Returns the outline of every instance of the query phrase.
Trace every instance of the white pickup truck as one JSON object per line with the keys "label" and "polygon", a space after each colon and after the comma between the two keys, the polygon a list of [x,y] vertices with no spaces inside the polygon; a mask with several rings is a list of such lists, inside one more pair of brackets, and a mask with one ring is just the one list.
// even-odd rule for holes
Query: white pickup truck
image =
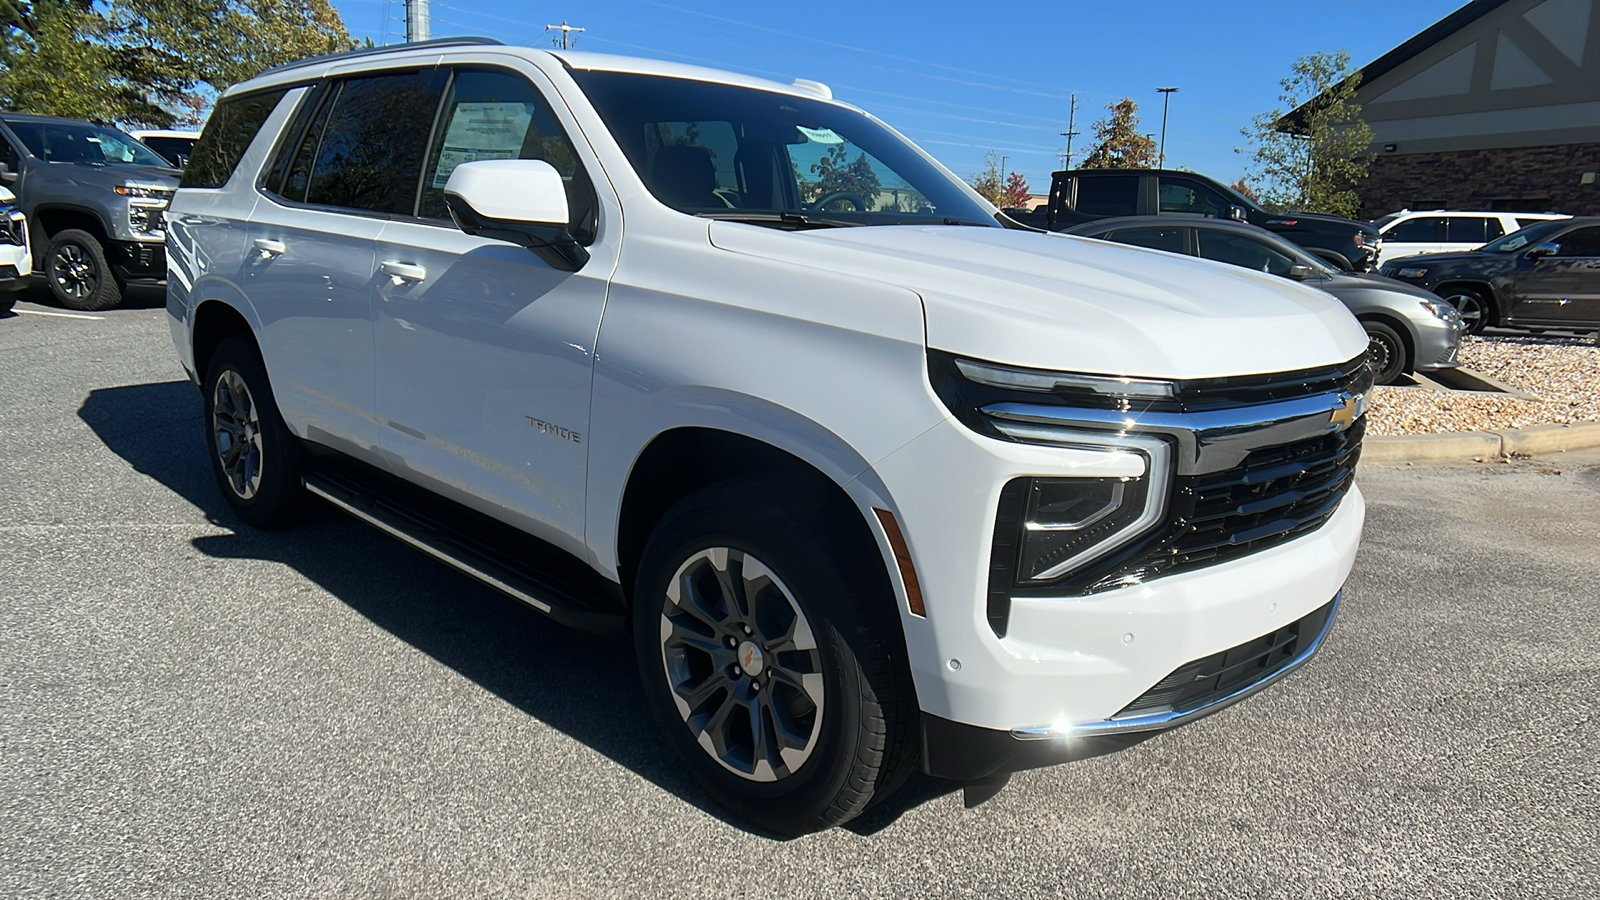
{"label": "white pickup truck", "polygon": [[345,54],[271,70],[223,95],[188,164],[168,218],[169,310],[178,354],[204,396],[206,435],[221,491],[246,523],[281,527],[315,495],[572,626],[632,629],[645,694],[670,745],[713,797],[759,826],[793,834],[840,824],[895,789],[913,768],[965,783],[969,804],[993,794],[1013,771],[1106,753],[1217,710],[1270,684],[1311,657],[1330,625],[1360,537],[1365,505],[1353,481],[1369,379],[1364,331],[1333,297],[1282,279],[1185,257],[1019,228],[911,142],[815,82],[779,83],[671,63],[456,40]]}

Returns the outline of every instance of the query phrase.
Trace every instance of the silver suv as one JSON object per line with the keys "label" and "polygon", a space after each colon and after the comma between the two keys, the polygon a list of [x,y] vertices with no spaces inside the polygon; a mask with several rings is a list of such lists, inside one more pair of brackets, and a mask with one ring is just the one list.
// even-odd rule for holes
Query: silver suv
{"label": "silver suv", "polygon": [[166,276],[164,216],[180,175],[166,160],[125,133],[108,126],[48,116],[0,113],[0,182],[11,189],[32,227],[33,269],[45,278],[57,301],[70,309],[103,310],[120,304],[127,283],[160,283]]}

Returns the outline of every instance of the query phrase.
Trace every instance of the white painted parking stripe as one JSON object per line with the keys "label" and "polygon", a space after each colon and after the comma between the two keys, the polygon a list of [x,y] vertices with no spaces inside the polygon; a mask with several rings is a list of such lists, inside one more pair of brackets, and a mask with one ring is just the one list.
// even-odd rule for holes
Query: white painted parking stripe
{"label": "white painted parking stripe", "polygon": [[105,317],[81,314],[56,312],[15,308],[14,312],[21,314],[26,314],[55,317],[91,320],[104,320]]}

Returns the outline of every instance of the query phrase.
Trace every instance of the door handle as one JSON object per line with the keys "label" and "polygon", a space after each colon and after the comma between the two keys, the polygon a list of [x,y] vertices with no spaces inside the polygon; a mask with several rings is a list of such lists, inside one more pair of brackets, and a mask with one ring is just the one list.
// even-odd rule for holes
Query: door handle
{"label": "door handle", "polygon": [[253,241],[254,248],[259,251],[263,260],[270,259],[286,252],[286,246],[284,242],[279,240],[258,238]]}
{"label": "door handle", "polygon": [[427,273],[424,266],[392,260],[380,262],[379,271],[390,277],[393,285],[398,286],[407,282],[420,282],[426,279]]}

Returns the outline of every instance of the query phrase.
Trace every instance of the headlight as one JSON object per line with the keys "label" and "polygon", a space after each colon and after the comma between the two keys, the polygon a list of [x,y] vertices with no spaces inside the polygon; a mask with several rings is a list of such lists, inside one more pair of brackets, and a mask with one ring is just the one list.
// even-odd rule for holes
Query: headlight
{"label": "headlight", "polygon": [[1460,320],[1459,310],[1445,300],[1421,300],[1420,304],[1434,316],[1447,322]]}
{"label": "headlight", "polygon": [[119,195],[130,197],[154,197],[161,193],[161,189],[135,184],[118,184],[112,189]]}
{"label": "headlight", "polygon": [[1045,443],[1108,454],[1106,464],[1128,474],[1091,477],[1039,477],[1016,479],[1004,488],[1002,506],[1020,507],[1015,535],[996,534],[997,556],[1003,543],[1016,547],[1014,561],[996,558],[991,564],[998,567],[1014,566],[1013,583],[1019,586],[1048,584],[1140,537],[1164,521],[1171,482],[1171,449],[1165,441],[1153,436],[1098,433],[1064,428],[1006,423],[999,428],[1010,437],[1031,443]]}
{"label": "headlight", "polygon": [[1013,368],[955,358],[954,367],[968,380],[987,386],[1041,393],[1086,393],[1107,399],[1171,400],[1176,396],[1173,384],[1167,381]]}
{"label": "headlight", "polygon": [[1394,277],[1405,279],[1421,279],[1427,277],[1428,271],[1425,267],[1408,267],[1406,268],[1398,268],[1395,272]]}

